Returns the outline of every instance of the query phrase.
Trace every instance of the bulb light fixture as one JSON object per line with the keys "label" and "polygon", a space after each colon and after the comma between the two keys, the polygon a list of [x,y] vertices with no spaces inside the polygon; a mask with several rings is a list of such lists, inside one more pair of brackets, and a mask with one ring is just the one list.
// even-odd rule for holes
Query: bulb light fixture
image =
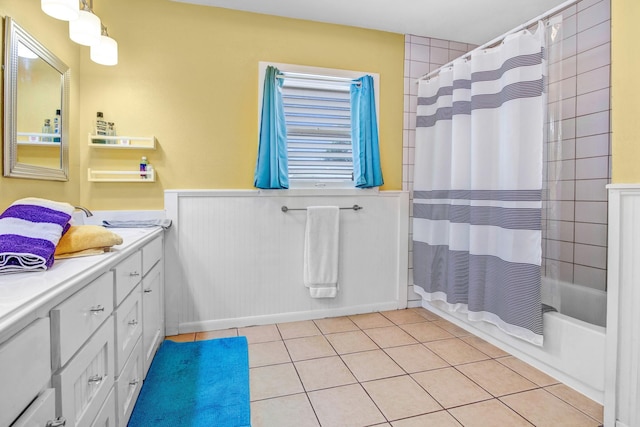
{"label": "bulb light fixture", "polygon": [[101,23],[100,18],[95,15],[86,0],[82,0],[83,8],[80,10],[78,19],[69,22],[69,36],[71,40],[79,44],[87,46],[93,46],[99,44],[101,40]]}
{"label": "bulb light fixture", "polygon": [[53,18],[65,21],[70,21],[78,19],[79,15],[79,5],[78,0],[41,0],[41,10]]}
{"label": "bulb light fixture", "polygon": [[108,36],[107,28],[102,25],[102,33],[100,43],[90,47],[90,57],[92,61],[102,65],[112,66],[118,64],[118,45],[115,40]]}

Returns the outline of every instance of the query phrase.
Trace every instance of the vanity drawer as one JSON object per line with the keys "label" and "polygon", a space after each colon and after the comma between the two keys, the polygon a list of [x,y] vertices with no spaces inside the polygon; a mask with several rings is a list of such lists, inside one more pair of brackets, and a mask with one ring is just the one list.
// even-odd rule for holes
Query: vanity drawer
{"label": "vanity drawer", "polygon": [[55,389],[50,388],[41,393],[38,397],[22,415],[19,419],[14,422],[10,427],[40,427],[50,425],[54,425],[54,421],[62,422],[62,419],[56,420],[55,413]]}
{"label": "vanity drawer", "polygon": [[128,421],[130,417],[141,389],[143,381],[143,373],[142,350],[141,340],[138,341],[121,374],[117,379],[115,383],[118,426],[126,427]]}
{"label": "vanity drawer", "polygon": [[117,309],[114,314],[116,329],[115,372],[118,376],[141,335],[143,326],[142,317],[142,306],[141,285],[138,285],[134,290]]}
{"label": "vanity drawer", "polygon": [[146,275],[153,266],[162,258],[163,252],[163,241],[162,237],[159,237],[154,240],[145,246],[142,250],[142,259],[143,275]]}
{"label": "vanity drawer", "polygon": [[116,419],[115,396],[115,390],[116,389],[112,388],[104,404],[100,410],[94,421],[91,425],[91,427],[112,427],[116,426]]}
{"label": "vanity drawer", "polygon": [[130,292],[140,281],[142,277],[142,256],[140,250],[130,256],[115,267],[115,303],[117,307]]}
{"label": "vanity drawer", "polygon": [[111,316],[97,331],[74,357],[67,366],[53,376],[53,381],[57,394],[57,413],[67,419],[67,426],[88,426],[94,420],[107,397],[114,383],[114,364],[113,360],[114,332],[113,318]]}
{"label": "vanity drawer", "polygon": [[50,325],[48,317],[36,320],[16,335],[0,346],[0,426],[7,426],[20,415],[47,385],[51,377],[51,368]]}
{"label": "vanity drawer", "polygon": [[81,346],[102,323],[109,317],[113,310],[113,272],[107,272],[54,308],[50,313],[52,325],[53,365],[54,370],[64,366]]}

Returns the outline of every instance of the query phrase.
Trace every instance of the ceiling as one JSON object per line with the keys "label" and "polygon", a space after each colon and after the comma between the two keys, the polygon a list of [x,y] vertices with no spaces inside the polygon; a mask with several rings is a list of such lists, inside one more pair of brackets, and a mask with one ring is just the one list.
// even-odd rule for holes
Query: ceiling
{"label": "ceiling", "polygon": [[410,34],[476,44],[483,44],[565,2],[565,0],[318,0],[314,1],[304,0],[172,0],[175,1],[294,18],[366,28],[403,34]]}

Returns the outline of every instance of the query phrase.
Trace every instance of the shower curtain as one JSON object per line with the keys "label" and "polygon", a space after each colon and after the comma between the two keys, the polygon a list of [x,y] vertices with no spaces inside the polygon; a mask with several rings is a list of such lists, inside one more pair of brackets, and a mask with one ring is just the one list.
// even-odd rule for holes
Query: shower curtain
{"label": "shower curtain", "polygon": [[491,322],[505,332],[542,346],[541,277],[541,214],[545,95],[545,67],[544,26],[540,22],[535,33],[526,30],[510,35],[497,47],[473,52],[470,58],[456,61],[433,78],[419,82],[416,128],[413,217],[413,260],[415,289],[427,301],[443,301],[447,309],[467,313],[469,320]]}

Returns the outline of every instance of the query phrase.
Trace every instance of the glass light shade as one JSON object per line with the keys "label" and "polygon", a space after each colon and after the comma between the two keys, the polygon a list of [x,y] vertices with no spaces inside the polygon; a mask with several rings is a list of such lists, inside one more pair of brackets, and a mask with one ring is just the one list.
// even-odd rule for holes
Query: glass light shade
{"label": "glass light shade", "polygon": [[90,46],[97,45],[101,39],[101,22],[99,17],[92,13],[84,10],[79,12],[79,16],[77,20],[71,21],[69,23],[69,36],[71,40],[81,45]]}
{"label": "glass light shade", "polygon": [[103,65],[112,66],[118,64],[118,47],[117,42],[113,39],[107,36],[103,35],[99,44],[90,47],[90,56],[91,60],[99,64]]}
{"label": "glass light shade", "polygon": [[79,4],[78,0],[41,0],[41,9],[48,15],[59,20],[70,21],[78,19],[79,13]]}

